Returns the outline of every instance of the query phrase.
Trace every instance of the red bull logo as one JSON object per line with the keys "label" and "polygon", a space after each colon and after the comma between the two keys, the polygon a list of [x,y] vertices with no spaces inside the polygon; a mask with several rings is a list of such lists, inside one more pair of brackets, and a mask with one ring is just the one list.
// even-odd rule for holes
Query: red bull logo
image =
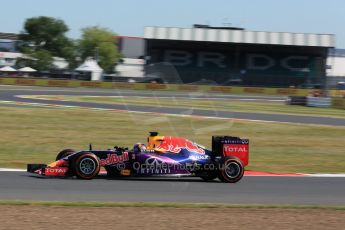
{"label": "red bull logo", "polygon": [[170,136],[164,138],[164,139],[157,148],[159,150],[168,151],[174,153],[181,153],[179,152],[183,149],[189,150],[187,151],[200,154],[205,154],[205,153],[204,149],[200,147],[195,143],[186,139],[177,137],[168,137]]}
{"label": "red bull logo", "polygon": [[112,154],[107,154],[107,158],[105,159],[100,159],[100,165],[102,166],[114,164],[121,162],[128,161],[129,159],[128,152],[124,152],[122,155]]}

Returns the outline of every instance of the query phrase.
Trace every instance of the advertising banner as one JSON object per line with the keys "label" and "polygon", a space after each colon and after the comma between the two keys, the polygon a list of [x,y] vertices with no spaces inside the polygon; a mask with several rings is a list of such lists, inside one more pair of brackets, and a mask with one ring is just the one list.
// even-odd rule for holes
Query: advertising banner
{"label": "advertising banner", "polygon": [[149,83],[147,83],[146,85],[145,83],[146,89],[155,90],[165,90],[167,89],[167,85],[165,84]]}
{"label": "advertising banner", "polygon": [[177,85],[177,89],[181,91],[190,91],[195,92],[199,91],[199,86],[197,85]]}
{"label": "advertising banner", "polygon": [[137,83],[133,83],[119,82],[113,82],[112,84],[112,88],[119,89],[135,89]]}
{"label": "advertising banner", "polygon": [[227,93],[231,93],[232,91],[232,87],[228,86],[211,86],[210,88],[210,92],[214,92]]}
{"label": "advertising banner", "polygon": [[149,66],[158,63],[168,63],[174,67],[183,83],[193,83],[201,81],[212,81],[222,85],[229,85],[236,84],[250,86],[288,87],[292,86],[297,87],[310,82],[314,84],[321,83],[325,70],[326,49],[319,47],[307,47],[277,46],[273,47],[269,45],[239,44],[207,43],[180,41],[148,40],[147,55],[151,57],[146,64]]}
{"label": "advertising banner", "polygon": [[[94,82],[88,81],[66,80],[31,79],[17,78],[0,78],[0,84],[11,85],[40,86],[63,87],[76,87],[99,88],[129,89],[136,90],[162,90],[177,91],[196,92],[200,92],[241,94],[258,94],[281,95],[307,96],[313,93],[313,90],[307,89],[283,88],[274,88],[252,87],[221,86],[207,85],[191,85],[183,84],[179,85],[175,84],[140,83],[114,82]],[[333,97],[345,97],[345,90],[332,90],[328,93]]]}
{"label": "advertising banner", "polygon": [[101,82],[85,81],[81,81],[80,84],[81,87],[96,88],[100,88],[101,84]]}
{"label": "advertising banner", "polygon": [[36,80],[32,79],[21,79],[17,78],[15,81],[15,84],[18,85],[22,85],[31,86],[36,85]]}
{"label": "advertising banner", "polygon": [[56,87],[67,87],[69,86],[69,82],[71,81],[63,80],[49,80],[45,83],[48,83],[45,85],[49,86]]}

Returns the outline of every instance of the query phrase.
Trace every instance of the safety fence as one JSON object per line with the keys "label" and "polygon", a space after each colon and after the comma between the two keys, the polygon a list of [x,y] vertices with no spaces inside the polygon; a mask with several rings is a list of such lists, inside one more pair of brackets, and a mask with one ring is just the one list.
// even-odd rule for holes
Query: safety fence
{"label": "safety fence", "polygon": [[[286,88],[275,88],[253,87],[224,86],[206,85],[173,84],[142,83],[113,82],[80,81],[78,80],[58,80],[44,79],[22,78],[0,78],[0,84],[7,85],[39,86],[56,87],[81,87],[94,88],[117,89],[142,90],[161,90],[174,91],[197,92],[206,92],[230,94],[257,94],[278,95],[305,96],[312,95],[319,90],[308,89]],[[345,90],[329,90],[329,96],[334,97],[345,97]]]}

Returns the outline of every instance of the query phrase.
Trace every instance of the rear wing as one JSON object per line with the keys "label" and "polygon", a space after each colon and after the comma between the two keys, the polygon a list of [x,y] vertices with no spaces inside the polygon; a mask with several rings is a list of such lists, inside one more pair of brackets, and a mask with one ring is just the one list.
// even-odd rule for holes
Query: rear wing
{"label": "rear wing", "polygon": [[242,162],[243,166],[244,166],[248,165],[249,161],[249,139],[242,139],[238,137],[226,136],[212,136],[212,151],[216,156],[220,156],[224,157],[229,156],[233,156],[239,158]]}

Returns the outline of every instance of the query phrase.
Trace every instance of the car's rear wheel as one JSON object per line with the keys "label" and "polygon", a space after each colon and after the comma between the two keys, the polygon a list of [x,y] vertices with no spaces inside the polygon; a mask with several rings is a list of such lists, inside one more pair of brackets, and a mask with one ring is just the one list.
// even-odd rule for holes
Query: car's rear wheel
{"label": "car's rear wheel", "polygon": [[74,168],[75,174],[78,178],[83,179],[92,179],[97,176],[100,170],[100,165],[98,159],[96,155],[92,153],[83,153],[75,159],[73,166]]}
{"label": "car's rear wheel", "polygon": [[228,157],[226,158],[224,158],[220,163],[218,178],[223,182],[231,183],[235,183],[242,179],[242,178],[244,174],[244,168],[240,160],[236,158]]}
{"label": "car's rear wheel", "polygon": [[66,157],[75,153],[75,150],[71,149],[65,149],[61,151],[60,151],[56,157],[56,161],[57,161]]}

